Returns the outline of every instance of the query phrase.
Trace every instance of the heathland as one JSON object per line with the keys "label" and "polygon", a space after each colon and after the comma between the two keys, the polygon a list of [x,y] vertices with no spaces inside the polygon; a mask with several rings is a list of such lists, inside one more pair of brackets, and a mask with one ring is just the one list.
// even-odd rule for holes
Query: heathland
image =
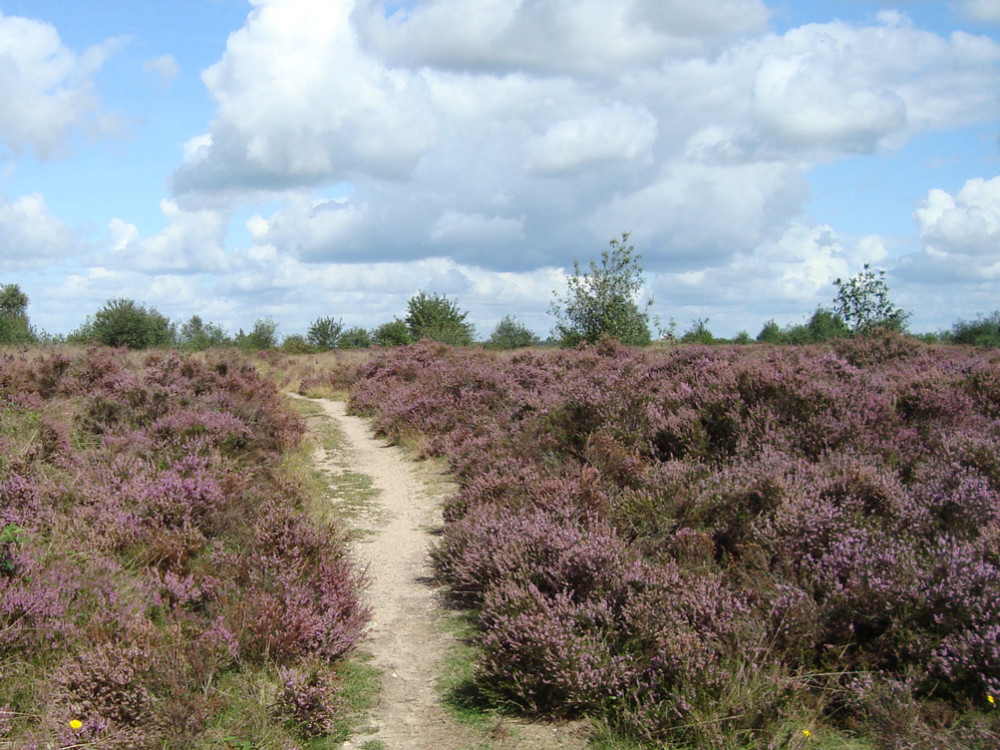
{"label": "heathland", "polygon": [[929,345],[896,332],[803,347],[675,345],[637,350],[615,344],[505,353],[430,342],[358,353],[290,356],[271,351],[252,361],[232,352],[128,354],[122,350],[45,348],[5,353],[0,371],[0,668],[0,741],[15,747],[334,747],[343,736],[348,659],[366,624],[361,577],[346,557],[343,530],[311,513],[309,492],[289,465],[304,428],[280,390],[347,395],[350,410],[369,417],[379,433],[421,455],[445,460],[460,489],[443,506],[444,528],[430,552],[435,577],[470,621],[470,676],[445,697],[464,709],[591,720],[595,746],[679,748],[996,748],[1000,743],[1000,362],[998,352]]}

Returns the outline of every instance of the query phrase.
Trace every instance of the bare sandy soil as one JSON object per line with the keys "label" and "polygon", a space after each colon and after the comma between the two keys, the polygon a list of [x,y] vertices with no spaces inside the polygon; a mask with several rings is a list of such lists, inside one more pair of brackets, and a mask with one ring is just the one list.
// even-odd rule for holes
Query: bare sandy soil
{"label": "bare sandy soil", "polygon": [[438,593],[430,582],[431,572],[427,553],[434,531],[441,527],[441,500],[457,488],[431,464],[411,461],[402,449],[374,438],[365,420],[348,415],[343,401],[314,399],[345,436],[345,446],[335,451],[317,450],[316,461],[319,469],[335,474],[346,470],[369,476],[377,493],[370,510],[357,521],[364,532],[354,545],[353,554],[361,565],[367,565],[371,584],[367,594],[374,614],[363,648],[373,654],[373,664],[382,672],[382,694],[371,720],[376,733],[356,736],[344,744],[344,750],[381,747],[391,750],[540,750],[586,747],[586,725],[518,722],[510,719],[498,720],[485,730],[457,724],[441,705],[437,683],[441,661],[454,645],[453,637],[442,627]]}

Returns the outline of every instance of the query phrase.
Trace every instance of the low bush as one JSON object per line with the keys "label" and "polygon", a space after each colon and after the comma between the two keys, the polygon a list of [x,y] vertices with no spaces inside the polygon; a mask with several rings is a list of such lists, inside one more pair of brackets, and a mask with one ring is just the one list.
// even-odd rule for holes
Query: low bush
{"label": "low bush", "polygon": [[759,747],[791,742],[805,720],[830,732],[864,732],[876,747],[995,747],[1000,736],[1000,717],[987,698],[1000,696],[1000,439],[996,353],[932,347],[890,331],[804,348],[697,346],[641,351],[607,343],[595,348],[496,355],[426,343],[374,354],[360,369],[351,404],[393,439],[419,434],[423,451],[449,458],[462,489],[445,507],[446,527],[431,557],[455,599],[478,613],[481,659],[476,673],[480,691],[531,713],[599,716],[638,741],[710,747]]}
{"label": "low bush", "polygon": [[282,452],[296,445],[304,429],[300,419],[286,409],[276,389],[239,356],[211,354],[199,359],[163,353],[129,357],[121,351],[95,348],[75,353],[54,350],[29,359],[26,355],[0,354],[0,621],[0,703],[7,717],[0,724],[0,739],[18,747],[190,747],[226,712],[230,694],[214,688],[225,675],[270,671],[275,684],[284,679],[288,720],[308,735],[326,728],[333,686],[297,676],[337,662],[354,646],[368,615],[358,596],[361,577],[348,560],[341,533],[306,516],[303,490],[280,470]]}

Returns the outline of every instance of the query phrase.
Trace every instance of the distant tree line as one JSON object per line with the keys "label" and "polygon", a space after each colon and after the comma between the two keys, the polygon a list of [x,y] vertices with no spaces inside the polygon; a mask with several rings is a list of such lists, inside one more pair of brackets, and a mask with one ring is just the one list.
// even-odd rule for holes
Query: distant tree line
{"label": "distant tree line", "polygon": [[[654,300],[640,301],[645,281],[638,255],[625,232],[584,269],[577,260],[564,292],[554,292],[549,312],[556,320],[551,336],[544,342],[513,315],[504,316],[489,337],[480,342],[485,348],[503,350],[548,344],[569,347],[610,337],[628,346],[650,345],[655,327],[661,340],[700,344],[739,344],[806,345],[888,331],[906,333],[910,314],[891,302],[884,270],[873,270],[867,263],[856,276],[834,282],[836,293],[831,308],[818,307],[805,323],[780,327],[773,319],[766,322],[754,340],[745,329],[732,339],[714,338],[705,319],[698,319],[679,337],[672,318],[665,329],[650,313]],[[400,346],[427,339],[455,346],[477,344],[475,328],[455,301],[444,295],[421,290],[408,300],[404,315],[371,329],[346,326],[342,319],[324,315],[311,323],[305,334],[278,335],[278,324],[270,317],[258,319],[248,332],[241,329],[231,336],[220,326],[194,315],[184,323],[173,323],[157,310],[127,298],[112,298],[65,338],[66,343],[93,343],[136,349],[171,347],[195,351],[232,346],[247,351],[279,349],[292,354],[347,349]],[[0,344],[29,344],[63,339],[38,333],[27,319],[28,298],[16,284],[0,284]],[[971,321],[958,320],[949,331],[921,336],[926,340],[1000,348],[1000,310]]]}

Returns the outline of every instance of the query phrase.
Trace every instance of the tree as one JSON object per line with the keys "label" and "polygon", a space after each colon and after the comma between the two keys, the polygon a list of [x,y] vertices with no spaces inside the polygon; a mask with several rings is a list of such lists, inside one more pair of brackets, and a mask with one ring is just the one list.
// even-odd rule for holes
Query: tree
{"label": "tree", "polygon": [[456,304],[443,295],[420,292],[408,301],[405,321],[412,339],[416,341],[426,338],[443,343],[457,346],[472,345],[474,337],[474,326],[466,321],[467,313],[460,311]]}
{"label": "tree", "polygon": [[495,329],[485,344],[486,348],[501,350],[508,350],[539,345],[539,338],[512,315],[508,315],[499,321]]}
{"label": "tree", "polygon": [[385,347],[402,346],[412,343],[412,339],[409,328],[406,322],[397,318],[390,322],[384,323],[379,326],[373,331],[372,338],[375,344]]}
{"label": "tree", "polygon": [[1000,311],[996,311],[989,315],[980,317],[973,321],[964,321],[960,320],[953,325],[952,330],[947,338],[954,343],[996,348],[1000,347]]}
{"label": "tree", "polygon": [[640,257],[628,243],[629,233],[623,233],[621,239],[612,239],[608,250],[603,251],[600,264],[592,260],[586,273],[582,272],[578,261],[574,261],[574,274],[567,279],[568,288],[564,297],[556,296],[549,310],[558,320],[553,336],[564,346],[573,346],[583,341],[594,343],[604,335],[612,336],[627,345],[647,345],[651,341],[649,310],[653,303],[652,298],[646,302],[642,310],[636,301],[643,289],[644,277],[639,263]]}
{"label": "tree", "polygon": [[699,344],[714,344],[715,338],[708,328],[708,319],[697,319],[692,322],[691,328],[683,334],[680,339],[680,343]]}
{"label": "tree", "polygon": [[215,324],[203,322],[200,316],[194,314],[189,320],[181,325],[177,338],[177,343],[180,348],[195,351],[201,351],[211,348],[229,346],[232,342],[222,327]]}
{"label": "tree", "polygon": [[235,338],[235,345],[245,351],[252,352],[278,348],[277,332],[278,324],[270,317],[256,320],[252,331],[246,335],[241,328]]}
{"label": "tree", "polygon": [[125,347],[133,349],[143,349],[170,345],[175,339],[175,326],[155,308],[148,308],[128,298],[116,298],[108,300],[92,317],[88,317],[84,324],[69,336],[69,340],[77,342],[95,341],[110,347]]}
{"label": "tree", "polygon": [[840,316],[853,334],[865,335],[880,327],[903,333],[910,314],[900,309],[889,300],[889,290],[885,280],[886,270],[873,271],[868,264],[864,264],[863,270],[845,282],[838,278],[834,283],[838,290],[834,303],[833,312]]}
{"label": "tree", "polygon": [[327,351],[338,347],[340,338],[344,332],[344,326],[342,321],[331,317],[322,317],[314,321],[307,330],[307,337],[309,344],[321,351]]}
{"label": "tree", "polygon": [[341,335],[338,341],[339,348],[348,349],[369,348],[372,343],[372,338],[368,331],[362,327],[352,327],[344,331]]}
{"label": "tree", "polygon": [[0,343],[8,344],[33,343],[38,339],[28,320],[26,312],[29,301],[27,296],[22,292],[17,284],[5,284],[0,286]]}

